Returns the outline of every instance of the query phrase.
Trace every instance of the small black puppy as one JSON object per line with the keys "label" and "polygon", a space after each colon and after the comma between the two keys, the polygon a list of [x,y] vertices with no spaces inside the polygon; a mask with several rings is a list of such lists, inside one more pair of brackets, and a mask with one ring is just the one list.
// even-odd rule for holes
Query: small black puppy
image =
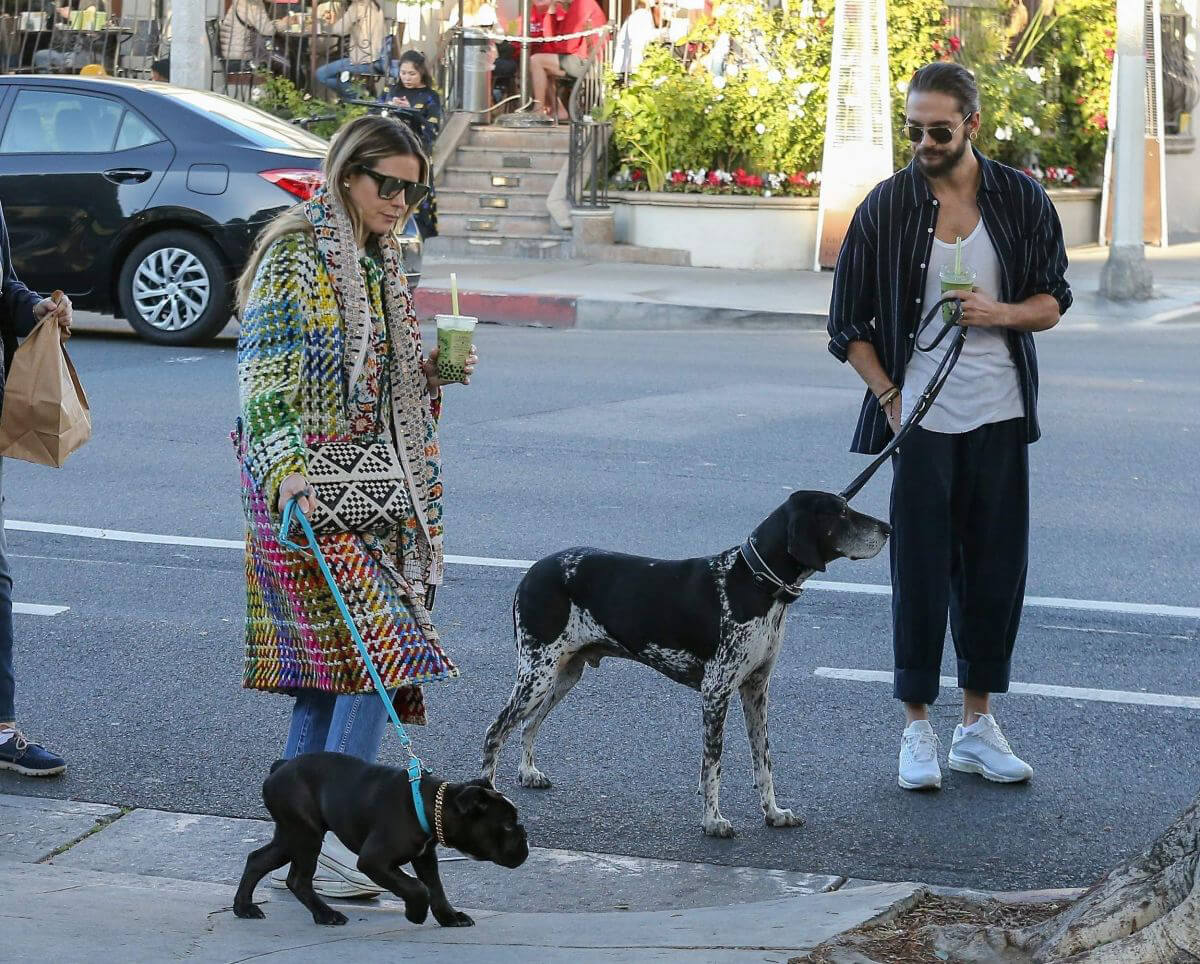
{"label": "small black puppy", "polygon": [[[263,786],[264,803],[276,823],[273,841],[250,854],[234,900],[233,911],[240,918],[264,918],[262,910],[253,903],[253,890],[265,875],[291,862],[286,885],[311,912],[317,924],[342,925],[348,918],[327,905],[315,892],[312,883],[324,834],[332,830],[350,850],[359,855],[358,870],[404,900],[408,920],[423,924],[430,909],[441,926],[472,926],[474,920],[450,906],[439,878],[436,845],[452,846],[468,857],[514,868],[524,863],[530,850],[514,804],[484,780],[450,784],[426,773],[419,788],[433,836],[423,831],[417,819],[408,774],[403,770],[369,763],[344,753],[318,752],[275,763]],[[409,876],[399,868],[410,862],[418,877]]]}

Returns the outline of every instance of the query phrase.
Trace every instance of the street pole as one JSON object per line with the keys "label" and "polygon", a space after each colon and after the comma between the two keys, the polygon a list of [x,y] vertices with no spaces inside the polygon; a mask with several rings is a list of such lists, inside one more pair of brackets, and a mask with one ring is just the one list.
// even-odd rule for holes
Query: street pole
{"label": "street pole", "polygon": [[[529,41],[522,41],[519,65],[520,78],[519,83],[519,105],[516,111],[502,115],[496,119],[495,123],[500,126],[511,127],[536,127],[553,125],[554,121],[540,110],[531,108],[528,86],[529,63],[531,48]],[[530,36],[530,0],[521,0],[521,35],[526,38]]]}
{"label": "street pole", "polygon": [[1145,259],[1144,240],[1145,144],[1145,0],[1117,0],[1117,31],[1116,64],[1117,79],[1113,158],[1114,174],[1112,194],[1113,230],[1108,259],[1101,273],[1101,295],[1112,300],[1145,300],[1153,295],[1153,278]]}
{"label": "street pole", "polygon": [[[523,110],[528,103],[528,76],[530,49],[529,41],[523,41],[521,47],[519,69],[520,73],[519,90],[520,95],[519,110]],[[521,0],[521,33],[523,37],[530,37],[530,0]]]}
{"label": "street pole", "polygon": [[208,63],[208,45],[205,29],[205,4],[196,2],[175,2],[172,7],[171,81],[175,85],[201,90],[209,90],[211,86],[211,76]]}

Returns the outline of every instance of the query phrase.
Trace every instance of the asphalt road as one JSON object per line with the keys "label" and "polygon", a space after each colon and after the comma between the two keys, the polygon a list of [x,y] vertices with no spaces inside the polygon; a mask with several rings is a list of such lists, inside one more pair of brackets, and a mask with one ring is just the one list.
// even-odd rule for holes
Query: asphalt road
{"label": "asphalt road", "polygon": [[[894,782],[901,718],[887,684],[827,678],[815,669],[890,670],[889,598],[867,592],[809,590],[789,612],[787,638],[772,686],[772,747],[780,802],[809,816],[802,830],[768,830],[758,814],[740,712],[729,715],[722,811],[742,833],[732,841],[709,840],[700,831],[698,697],[639,666],[607,660],[583,680],[541,731],[539,764],[556,783],[548,792],[515,788],[516,744],[506,750],[500,781],[520,805],[535,845],[847,875],[1003,888],[1080,885],[1153,837],[1200,789],[1200,709],[1097,701],[1093,689],[1200,697],[1200,617],[1160,607],[1200,607],[1200,520],[1197,497],[1200,326],[1084,329],[1068,320],[1041,339],[1043,440],[1034,446],[1031,595],[1060,601],[1026,607],[1013,675],[1020,682],[1080,688],[1058,696],[1011,694],[996,701],[999,720],[1037,774],[1029,786],[998,786],[950,772],[940,794],[907,794]],[[524,560],[579,543],[663,556],[703,555],[736,543],[794,487],[839,489],[864,461],[846,451],[861,392],[853,372],[828,356],[823,336],[810,332],[609,333],[485,328],[476,336],[483,360],[474,385],[452,389],[442,422],[450,554]],[[136,543],[9,529],[19,602],[71,607],[59,616],[17,615],[19,714],[28,730],[70,757],[65,778],[35,782],[0,773],[0,793],[49,794],[124,805],[247,816],[263,816],[257,787],[284,740],[289,700],[240,690],[241,555],[236,549]],[[60,471],[6,461],[4,485],[8,520],[226,539],[242,534],[236,469],[227,435],[237,406],[233,345],[173,351],[110,335],[79,335],[71,349],[92,403],[96,437]],[[515,671],[509,607],[520,569],[456,564],[438,598],[441,629],[463,676],[428,690],[432,725],[414,734],[421,753],[444,774],[464,778],[476,774],[483,733],[506,698]],[[871,586],[887,584],[885,559],[832,565],[825,580]],[[959,706],[949,689],[935,708],[935,725],[947,749]],[[856,502],[863,511],[885,514],[888,480],[886,468]],[[953,674],[950,642],[943,672]]]}

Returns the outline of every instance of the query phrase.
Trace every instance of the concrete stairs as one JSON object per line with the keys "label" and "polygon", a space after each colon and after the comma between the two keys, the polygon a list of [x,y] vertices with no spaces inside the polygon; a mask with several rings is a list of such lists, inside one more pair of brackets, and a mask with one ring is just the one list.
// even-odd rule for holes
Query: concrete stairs
{"label": "concrete stairs", "polygon": [[430,254],[454,257],[490,256],[512,258],[553,259],[571,258],[573,251],[571,234],[556,225],[547,208],[547,198],[568,158],[568,129],[564,126],[540,129],[509,129],[475,124],[445,167],[437,187],[440,237],[428,240],[426,250]]}

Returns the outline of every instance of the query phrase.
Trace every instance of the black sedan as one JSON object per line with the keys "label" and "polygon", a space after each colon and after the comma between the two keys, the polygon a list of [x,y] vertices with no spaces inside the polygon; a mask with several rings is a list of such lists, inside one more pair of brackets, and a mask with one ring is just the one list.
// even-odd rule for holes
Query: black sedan
{"label": "black sedan", "polygon": [[[106,78],[0,75],[0,191],[17,275],[34,290],[66,290],[77,308],[122,316],[147,340],[168,345],[196,344],[214,337],[231,316],[232,286],[261,227],[281,211],[310,195],[323,182],[319,167],[328,145],[324,140],[260,110],[219,95],[163,84]],[[419,271],[421,240],[412,221],[405,228],[406,263],[413,284]]]}

